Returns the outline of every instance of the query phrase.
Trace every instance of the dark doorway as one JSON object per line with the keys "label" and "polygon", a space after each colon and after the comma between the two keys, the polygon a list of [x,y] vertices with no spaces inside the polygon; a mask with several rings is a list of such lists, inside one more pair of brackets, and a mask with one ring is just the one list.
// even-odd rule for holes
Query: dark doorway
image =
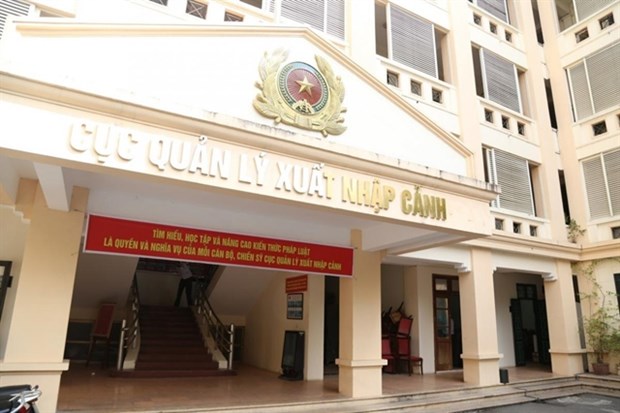
{"label": "dark doorway", "polygon": [[515,355],[515,365],[522,366],[532,362],[549,365],[551,361],[549,351],[550,344],[549,340],[545,299],[540,301],[537,297],[536,284],[517,284],[517,299],[511,299],[511,308],[510,308],[512,320]]}
{"label": "dark doorway", "polygon": [[3,309],[4,304],[7,291],[11,284],[11,273],[12,261],[0,261],[0,320],[2,319]]}
{"label": "dark doorway", "polygon": [[462,341],[460,307],[459,282],[459,277],[438,275],[433,276],[434,307],[435,363],[436,371],[451,370],[451,369],[462,368],[462,360],[460,356],[462,352]]}
{"label": "dark doorway", "polygon": [[339,277],[325,276],[325,283],[324,316],[324,374],[337,374],[338,370],[335,361],[338,356],[339,348]]}

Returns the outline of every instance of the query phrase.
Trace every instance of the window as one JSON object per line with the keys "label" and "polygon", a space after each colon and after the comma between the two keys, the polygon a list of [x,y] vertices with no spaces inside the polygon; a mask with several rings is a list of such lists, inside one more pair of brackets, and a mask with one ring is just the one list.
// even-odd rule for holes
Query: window
{"label": "window", "polygon": [[398,87],[399,85],[399,74],[391,71],[387,71],[387,84],[393,86]]}
{"label": "window", "polygon": [[589,36],[588,30],[587,27],[580,30],[575,33],[575,38],[577,43],[578,43],[588,38]]}
{"label": "window", "polygon": [[550,122],[551,127],[557,130],[558,126],[557,121],[553,96],[550,80],[545,78],[545,84],[547,103],[548,111]]}
{"label": "window", "polygon": [[242,2],[250,5],[257,8],[261,9],[263,4],[263,1],[261,0],[239,0]]}
{"label": "window", "polygon": [[207,9],[207,5],[198,1],[194,0],[187,0],[186,13],[199,18],[206,19]]}
{"label": "window", "polygon": [[474,59],[474,69],[476,81],[477,94],[516,112],[522,113],[522,108],[517,68],[513,63],[485,49],[480,49],[473,46],[472,51]]}
{"label": "window", "polygon": [[376,3],[376,23],[377,53],[413,69],[443,81],[442,40],[446,36],[435,28],[433,24],[396,5],[390,3],[386,6]]}
{"label": "window", "polygon": [[559,26],[562,31],[575,24],[582,21],[613,3],[616,0],[555,0],[556,12],[558,18]]}
{"label": "window", "polygon": [[589,159],[582,162],[583,171],[591,219],[608,217],[620,215],[620,149],[614,151],[605,153]]}
{"label": "window", "polygon": [[484,111],[484,120],[485,120],[490,123],[493,123],[493,111],[486,109]]}
{"label": "window", "polygon": [[475,0],[471,2],[492,15],[505,22],[509,23],[509,19],[507,5],[505,0]]}
{"label": "window", "polygon": [[616,226],[618,227],[612,227],[611,229],[612,235],[612,239],[620,239],[620,226]]}
{"label": "window", "polygon": [[615,44],[594,54],[587,57],[577,64],[568,69],[568,77],[570,86],[574,116],[575,120],[580,120],[617,105],[620,94],[620,84],[617,77],[617,70],[609,70],[620,66],[620,41]]}
{"label": "window", "polygon": [[[344,0],[316,0],[310,1],[288,0],[281,0],[281,16],[287,19],[297,22],[306,24],[315,29],[344,40]],[[274,13],[275,9],[275,0],[270,0],[269,11]]]}
{"label": "window", "polygon": [[568,225],[571,219],[568,198],[568,194],[567,190],[566,185],[565,175],[563,170],[559,170],[558,175],[560,187],[562,202],[565,221],[565,224]]}
{"label": "window", "polygon": [[485,109],[484,112],[485,116],[485,120],[490,123],[493,123],[494,119],[493,118],[493,113],[491,110]]}
{"label": "window", "polygon": [[510,128],[510,121],[508,117],[502,115],[501,118],[502,127],[509,130]]}
{"label": "window", "polygon": [[620,274],[614,274],[614,278],[616,293],[617,298],[618,302],[618,306],[620,309]]}
{"label": "window", "polygon": [[227,22],[242,22],[243,20],[243,16],[240,16],[230,12],[226,11],[224,17],[224,21]]}
{"label": "window", "polygon": [[422,85],[420,82],[413,80],[411,80],[410,83],[410,87],[411,93],[416,95],[421,96],[422,94]]}
{"label": "window", "polygon": [[485,177],[488,182],[501,185],[501,193],[496,200],[492,202],[492,206],[519,212],[525,213],[529,215],[535,215],[535,206],[534,193],[531,176],[532,170],[535,166],[525,159],[504,151],[494,148],[483,148],[484,161],[485,167]]}
{"label": "window", "polygon": [[592,124],[593,134],[596,136],[603,134],[607,132],[607,128],[605,120]]}
{"label": "window", "polygon": [[495,218],[495,229],[498,230],[503,230],[504,228],[504,221],[503,219]]}
{"label": "window", "polygon": [[603,30],[612,25],[615,23],[613,15],[613,13],[609,13],[609,14],[599,19],[599,25],[601,29],[602,30]]}
{"label": "window", "polygon": [[3,32],[6,20],[8,16],[27,16],[28,14],[30,5],[24,1],[14,0],[4,0],[0,2],[0,38]]}

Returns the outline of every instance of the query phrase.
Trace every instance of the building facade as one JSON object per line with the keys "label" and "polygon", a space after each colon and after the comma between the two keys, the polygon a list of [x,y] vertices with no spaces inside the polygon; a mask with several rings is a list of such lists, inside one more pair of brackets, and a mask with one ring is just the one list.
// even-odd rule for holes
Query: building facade
{"label": "building facade", "polygon": [[[0,124],[0,257],[4,270],[0,301],[0,385],[28,381],[43,386],[45,411],[55,410],[61,374],[69,368],[67,332],[72,321],[94,320],[100,302],[117,302],[117,319],[125,318],[124,306],[140,257],[215,263],[225,268],[209,296],[220,318],[243,329],[242,362],[279,372],[285,330],[305,332],[304,380],[321,380],[328,363],[339,366],[339,392],[354,397],[378,396],[382,393],[381,314],[396,308],[413,317],[410,350],[424,359],[424,374],[462,368],[465,382],[477,385],[497,384],[499,368],[540,362],[559,375],[573,375],[590,369],[582,324],[593,303],[583,299],[596,284],[615,294],[620,286],[620,71],[620,1],[383,0],[178,0],[1,1],[0,82],[2,117]],[[118,236],[116,224],[109,224],[98,248],[83,247],[94,235],[92,218],[101,216],[170,229],[184,235],[175,243],[156,232],[141,240],[136,232]],[[287,279],[307,274],[300,317],[287,317]],[[159,305],[170,280],[152,284],[144,280],[145,300]],[[190,232],[229,239],[228,248],[186,239]],[[282,251],[299,242],[296,252]]]}

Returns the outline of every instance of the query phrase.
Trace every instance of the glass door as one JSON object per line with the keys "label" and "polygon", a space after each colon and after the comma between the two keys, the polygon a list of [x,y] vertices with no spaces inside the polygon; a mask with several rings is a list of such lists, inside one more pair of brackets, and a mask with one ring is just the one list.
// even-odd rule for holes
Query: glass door
{"label": "glass door", "polygon": [[461,366],[459,356],[461,351],[460,334],[460,312],[458,286],[458,277],[444,276],[433,275],[433,289],[434,293],[433,300],[434,306],[435,364],[436,371],[449,370]]}

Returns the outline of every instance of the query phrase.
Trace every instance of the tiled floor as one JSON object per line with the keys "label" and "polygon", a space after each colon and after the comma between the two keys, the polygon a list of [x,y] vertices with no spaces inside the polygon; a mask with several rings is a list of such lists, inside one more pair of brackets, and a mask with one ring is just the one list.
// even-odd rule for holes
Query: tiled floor
{"label": "tiled floor", "polygon": [[[135,379],[110,377],[105,371],[96,366],[87,367],[78,363],[62,376],[58,407],[59,412],[95,411],[116,412],[190,409],[211,407],[240,406],[259,404],[286,403],[322,400],[347,399],[338,392],[338,375],[327,375],[323,381],[289,381],[278,379],[278,374],[238,364],[238,375],[226,377],[158,379]],[[462,382],[462,371],[454,371],[444,373],[409,376],[405,374],[393,375],[383,374],[383,395],[403,394],[472,387]],[[538,367],[509,369],[510,382],[539,378],[554,377],[548,370]]]}

